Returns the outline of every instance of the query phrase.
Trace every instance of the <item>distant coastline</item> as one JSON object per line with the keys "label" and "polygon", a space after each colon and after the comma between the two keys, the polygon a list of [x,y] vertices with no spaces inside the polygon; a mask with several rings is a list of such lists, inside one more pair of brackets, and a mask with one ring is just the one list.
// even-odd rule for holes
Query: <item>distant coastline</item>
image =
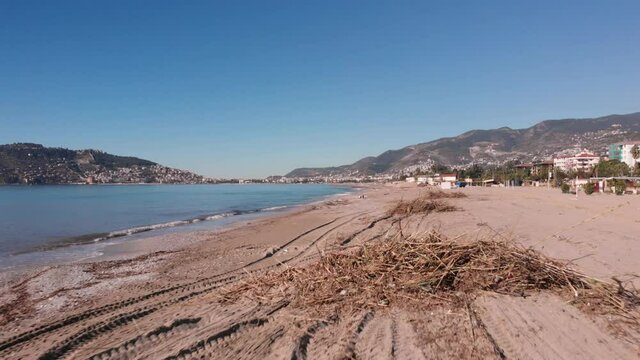
{"label": "distant coastline", "polygon": [[255,184],[259,183],[240,183],[236,181],[221,181],[223,182],[201,183],[163,183],[159,182],[149,183],[130,183],[126,182],[110,183],[37,183],[33,184],[17,183],[0,183],[0,187],[7,187],[11,186],[16,187],[36,187],[59,186],[145,186],[168,185],[212,185],[233,184],[244,185]]}
{"label": "distant coastline", "polygon": [[0,146],[0,184],[38,184],[123,183],[184,183],[188,184],[225,182],[229,179],[216,179],[202,176],[189,171],[164,166],[152,161],[130,156],[120,156],[93,149],[77,150],[47,147],[40,144],[28,143],[15,143]]}

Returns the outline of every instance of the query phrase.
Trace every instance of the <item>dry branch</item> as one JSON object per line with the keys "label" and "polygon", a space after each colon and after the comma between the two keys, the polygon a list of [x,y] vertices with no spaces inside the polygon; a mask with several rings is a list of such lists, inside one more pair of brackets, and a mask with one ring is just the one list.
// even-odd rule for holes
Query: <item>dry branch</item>
{"label": "dry branch", "polygon": [[423,304],[446,301],[460,305],[467,299],[485,291],[521,296],[544,290],[549,290],[564,294],[580,307],[602,313],[618,314],[627,319],[638,320],[637,308],[640,304],[637,291],[625,289],[621,283],[612,284],[586,276],[531,249],[525,249],[506,241],[484,240],[465,242],[447,239],[440,234],[433,232],[424,235],[367,244],[360,247],[331,253],[323,257],[315,264],[302,268],[289,268],[283,271],[270,273],[257,279],[253,279],[227,290],[224,295],[224,301],[232,301],[242,297],[257,299],[284,297],[294,306],[309,310],[315,308],[329,306],[342,309],[352,307],[360,308],[385,307],[395,302]]}
{"label": "dry branch", "polygon": [[432,212],[444,212],[457,211],[458,208],[443,201],[423,197],[408,201],[400,201],[392,208],[387,213],[387,215],[394,216],[406,216],[418,214],[428,214]]}

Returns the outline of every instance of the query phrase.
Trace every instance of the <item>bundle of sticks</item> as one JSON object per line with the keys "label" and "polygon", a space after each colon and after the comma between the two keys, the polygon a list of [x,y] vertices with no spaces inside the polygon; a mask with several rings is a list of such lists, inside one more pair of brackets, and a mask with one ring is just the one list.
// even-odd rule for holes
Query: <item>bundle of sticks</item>
{"label": "bundle of sticks", "polygon": [[590,309],[602,313],[614,313],[637,322],[640,302],[637,291],[625,289],[621,282],[607,282],[590,277],[573,270],[560,262],[549,258],[534,250],[520,247],[509,241],[492,239],[469,241],[457,239],[448,239],[436,232],[413,236],[399,236],[393,239],[369,243],[355,248],[335,251],[322,256],[318,262],[305,267],[294,267],[247,280],[225,291],[223,300],[228,301],[246,297],[261,301],[271,301],[277,298],[286,298],[294,306],[307,309],[315,307],[356,308],[361,309],[386,307],[394,303],[422,305],[447,303],[458,304],[484,292],[492,292],[517,296],[524,296],[541,291],[553,291],[568,298],[573,303],[584,309]]}

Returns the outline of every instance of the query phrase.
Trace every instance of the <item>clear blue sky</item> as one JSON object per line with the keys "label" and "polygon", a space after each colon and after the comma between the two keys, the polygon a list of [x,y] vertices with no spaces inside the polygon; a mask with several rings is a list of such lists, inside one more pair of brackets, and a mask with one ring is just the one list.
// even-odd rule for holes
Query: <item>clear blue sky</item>
{"label": "clear blue sky", "polygon": [[0,143],[29,142],[73,148],[97,148],[116,154],[133,155],[212,176],[262,176],[285,173],[295,167],[341,165],[387,150],[479,128],[527,127],[543,119],[593,116],[640,111],[640,1],[333,1],[63,1],[1,0],[0,5]]}

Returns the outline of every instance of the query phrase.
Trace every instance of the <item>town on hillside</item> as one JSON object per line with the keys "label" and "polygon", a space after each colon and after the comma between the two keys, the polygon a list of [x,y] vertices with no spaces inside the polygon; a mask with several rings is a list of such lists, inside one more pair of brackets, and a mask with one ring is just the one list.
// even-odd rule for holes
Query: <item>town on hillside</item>
{"label": "town on hillside", "polygon": [[130,184],[145,183],[168,184],[207,184],[227,182],[238,182],[240,180],[211,178],[202,176],[189,171],[164,166],[151,161],[132,157],[112,155],[98,150],[73,150],[62,148],[54,148],[32,143],[15,143],[0,146],[0,184],[21,184],[26,185],[49,184]]}
{"label": "town on hillside", "polygon": [[611,143],[600,155],[586,149],[578,150],[566,150],[546,160],[528,162],[512,161],[501,164],[472,164],[464,166],[444,166],[431,162],[427,162],[407,167],[398,172],[372,175],[344,174],[313,177],[295,177],[273,176],[263,181],[274,183],[307,183],[394,182],[403,181],[420,185],[430,185],[445,189],[469,186],[516,186],[559,187],[565,192],[575,192],[582,189],[585,193],[602,192],[610,192],[620,194],[637,194],[640,187],[640,141]]}
{"label": "town on hillside", "polygon": [[516,158],[503,161],[478,161],[461,165],[443,165],[432,159],[423,160],[395,171],[378,173],[362,173],[357,170],[341,171],[321,176],[271,176],[264,178],[242,179],[226,179],[205,177],[188,171],[168,167],[143,159],[117,156],[94,150],[71,150],[59,148],[46,148],[41,145],[23,143],[0,146],[0,184],[105,184],[148,183],[165,184],[268,183],[281,184],[304,183],[340,183],[395,182],[402,181],[419,185],[433,185],[444,189],[468,186],[533,186],[560,187],[566,192],[575,192],[580,189],[589,192],[637,193],[640,179],[640,140],[612,143],[597,152],[576,148],[563,150],[546,159],[533,157],[534,161],[526,162]]}

